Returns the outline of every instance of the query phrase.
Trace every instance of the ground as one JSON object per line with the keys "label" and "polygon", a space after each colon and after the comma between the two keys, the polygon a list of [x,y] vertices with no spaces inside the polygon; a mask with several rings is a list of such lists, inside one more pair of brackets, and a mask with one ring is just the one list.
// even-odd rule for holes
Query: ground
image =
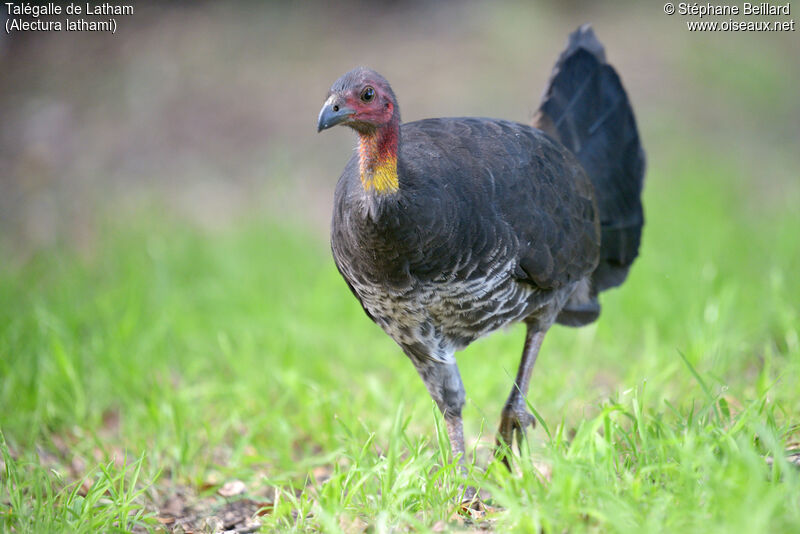
{"label": "ground", "polygon": [[[100,60],[75,59],[68,86],[55,90],[43,70],[24,69],[25,64],[44,65],[64,77],[56,41],[44,41],[3,60],[16,76],[0,80],[10,110],[0,126],[0,151],[10,170],[3,179],[0,281],[0,529],[17,532],[280,530],[364,531],[791,532],[800,530],[800,474],[790,461],[800,439],[800,308],[799,184],[798,125],[796,42],[752,34],[689,36],[675,20],[645,12],[600,13],[585,6],[573,13],[518,7],[432,10],[419,26],[369,16],[368,42],[405,43],[384,55],[365,48],[352,30],[363,20],[350,13],[281,12],[265,6],[231,14],[210,6],[166,12],[100,52],[89,38],[69,45]],[[494,333],[457,356],[468,395],[464,414],[471,482],[481,488],[486,512],[466,514],[454,500],[460,484],[440,417],[413,368],[395,345],[367,319],[334,268],[325,235],[333,184],[353,144],[346,131],[316,137],[313,124],[328,84],[355,63],[370,63],[392,80],[407,119],[430,115],[474,114],[527,119],[568,30],[589,18],[629,87],[649,158],[644,201],[647,219],[640,256],[624,286],[603,295],[600,321],[583,329],[553,328],[542,348],[528,399],[539,421],[511,474],[490,460],[493,436],[525,337],[520,327]],[[279,53],[260,39],[290,39],[293,31],[316,46]],[[232,37],[227,46],[210,46],[203,36],[213,31]],[[294,107],[279,99],[288,90]]]}

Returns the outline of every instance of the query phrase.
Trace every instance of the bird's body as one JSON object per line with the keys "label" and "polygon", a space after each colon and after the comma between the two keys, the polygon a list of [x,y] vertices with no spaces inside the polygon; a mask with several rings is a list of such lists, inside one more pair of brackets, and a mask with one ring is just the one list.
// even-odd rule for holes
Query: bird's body
{"label": "bird's body", "polygon": [[337,186],[332,227],[332,247],[336,264],[369,315],[406,351],[418,357],[452,362],[453,354],[479,337],[510,323],[552,313],[551,301],[562,301],[596,267],[599,248],[599,223],[588,179],[573,155],[534,127],[487,118],[428,119],[401,126],[397,172],[400,187],[392,194],[366,195],[360,177],[358,153],[352,157]]}
{"label": "bird's body", "polygon": [[586,325],[599,317],[598,292],[621,284],[638,252],[643,219],[640,197],[645,162],[631,106],[615,70],[605,62],[604,50],[588,26],[576,31],[559,59],[533,126],[495,119],[469,118],[428,119],[401,125],[397,101],[388,81],[373,71],[359,67],[334,82],[318,120],[319,131],[343,122],[359,134],[359,147],[342,174],[335,192],[331,239],[335,264],[370,318],[382,327],[410,358],[443,413],[455,456],[464,454],[461,413],[466,396],[454,355],[474,340],[507,324],[523,321],[527,326],[526,344],[517,376],[503,411],[498,437],[500,448],[534,421],[525,400],[533,366],[546,331],[556,322],[572,326]]}

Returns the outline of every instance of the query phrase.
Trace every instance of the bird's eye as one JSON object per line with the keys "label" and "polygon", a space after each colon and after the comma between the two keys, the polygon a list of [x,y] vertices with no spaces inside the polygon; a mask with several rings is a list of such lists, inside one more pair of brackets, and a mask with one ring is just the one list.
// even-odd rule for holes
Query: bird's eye
{"label": "bird's eye", "polygon": [[373,87],[367,85],[362,91],[360,96],[361,100],[365,102],[369,102],[373,100],[375,96],[375,92]]}

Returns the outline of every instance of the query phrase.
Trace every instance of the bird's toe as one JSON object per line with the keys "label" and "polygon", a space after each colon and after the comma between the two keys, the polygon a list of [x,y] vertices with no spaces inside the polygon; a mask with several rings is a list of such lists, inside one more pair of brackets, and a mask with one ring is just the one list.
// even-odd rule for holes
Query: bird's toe
{"label": "bird's toe", "polygon": [[523,409],[515,412],[514,416],[517,423],[517,427],[523,431],[527,429],[528,427],[535,428],[536,420],[534,416],[527,409]]}
{"label": "bird's toe", "polygon": [[[510,438],[511,431],[515,430],[525,432],[528,427],[535,427],[536,421],[535,417],[527,409],[524,405],[520,406],[506,406],[502,412],[500,429],[507,428],[509,435],[506,437]],[[508,440],[505,441],[510,444]]]}
{"label": "bird's toe", "polygon": [[508,458],[508,453],[515,440],[519,449],[526,438],[526,431],[528,427],[535,427],[536,421],[534,416],[524,407],[507,406],[503,411],[499,428],[497,434],[495,456],[503,461],[506,467],[510,469],[510,464]]}

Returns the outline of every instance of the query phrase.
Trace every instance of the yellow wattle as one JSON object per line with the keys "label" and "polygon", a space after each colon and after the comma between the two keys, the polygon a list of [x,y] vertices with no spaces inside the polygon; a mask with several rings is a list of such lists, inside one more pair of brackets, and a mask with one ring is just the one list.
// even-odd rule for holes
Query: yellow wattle
{"label": "yellow wattle", "polygon": [[362,169],[361,174],[362,185],[366,191],[373,189],[378,193],[384,194],[396,192],[399,188],[399,184],[397,172],[397,161],[396,157],[388,157],[379,161],[372,169],[366,170]]}

